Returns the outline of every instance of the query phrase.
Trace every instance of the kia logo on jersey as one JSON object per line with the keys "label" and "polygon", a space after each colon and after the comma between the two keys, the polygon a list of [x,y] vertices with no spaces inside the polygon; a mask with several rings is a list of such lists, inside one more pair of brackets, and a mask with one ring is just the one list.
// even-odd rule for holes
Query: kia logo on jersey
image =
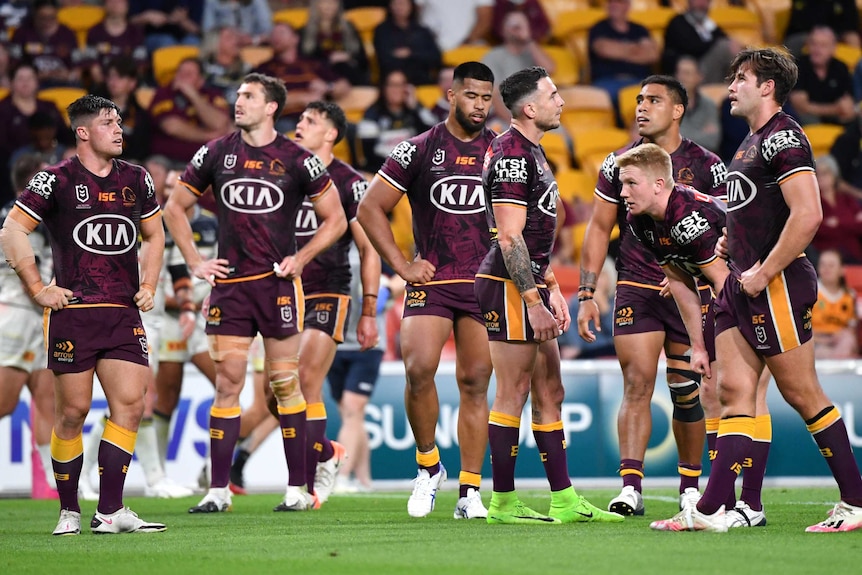
{"label": "kia logo on jersey", "polygon": [[130,218],[117,214],[98,214],[90,217],[77,224],[73,230],[73,239],[78,246],[89,252],[102,255],[119,255],[127,252],[136,245],[137,237],[136,227]]}
{"label": "kia logo on jersey", "polygon": [[485,212],[485,198],[482,183],[480,176],[455,175],[443,178],[435,182],[430,191],[430,200],[439,210],[453,214],[469,214]]}
{"label": "kia logo on jersey", "polygon": [[248,178],[238,178],[225,183],[221,188],[220,192],[222,200],[225,206],[234,211],[249,214],[260,214],[273,212],[281,208],[284,202],[284,194],[278,186],[263,180]]}

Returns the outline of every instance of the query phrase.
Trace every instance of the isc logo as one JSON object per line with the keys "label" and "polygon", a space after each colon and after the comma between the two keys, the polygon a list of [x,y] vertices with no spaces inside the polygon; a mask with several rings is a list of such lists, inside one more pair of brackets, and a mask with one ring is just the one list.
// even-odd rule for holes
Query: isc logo
{"label": "isc logo", "polygon": [[83,249],[89,252],[102,255],[119,255],[127,252],[136,245],[137,235],[134,223],[127,217],[117,214],[101,214],[87,218],[76,225],[72,233],[75,243]]}
{"label": "isc logo", "polygon": [[284,196],[282,190],[273,184],[263,180],[248,178],[239,178],[225,183],[221,188],[220,192],[223,203],[230,209],[237,212],[251,214],[259,214],[273,212],[281,208],[284,202]]}
{"label": "isc logo", "polygon": [[433,205],[442,211],[454,214],[470,214],[484,212],[485,208],[485,199],[480,176],[450,176],[436,181],[430,191],[430,199]]}

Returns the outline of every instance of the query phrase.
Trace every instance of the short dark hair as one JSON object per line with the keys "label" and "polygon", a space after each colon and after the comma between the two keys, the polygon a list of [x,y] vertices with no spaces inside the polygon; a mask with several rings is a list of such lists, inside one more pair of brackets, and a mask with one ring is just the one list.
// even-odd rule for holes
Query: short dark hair
{"label": "short dark hair", "polygon": [[537,89],[538,83],[541,79],[550,76],[544,67],[534,66],[516,72],[508,77],[500,83],[499,90],[504,103],[513,116],[517,118],[522,115],[520,110],[516,112],[516,108],[523,102],[524,98],[534,93]]}
{"label": "short dark hair", "polygon": [[30,116],[27,121],[27,125],[28,129],[33,130],[48,128],[56,128],[57,125],[53,116],[45,111],[37,111]]}
{"label": "short dark hair", "polygon": [[758,86],[769,80],[773,80],[775,85],[774,94],[774,100],[780,105],[784,105],[790,92],[797,83],[798,75],[798,68],[791,54],[780,48],[771,47],[767,48],[746,48],[739,52],[730,64],[730,73],[727,81],[732,81],[741,67],[746,66],[756,77]]}
{"label": "short dark hair", "polygon": [[473,79],[481,81],[494,83],[494,75],[491,69],[486,65],[480,62],[472,61],[462,63],[453,69],[453,82],[461,83],[467,79]]}
{"label": "short dark hair", "polygon": [[284,83],[281,79],[263,74],[259,73],[249,73],[243,79],[243,83],[254,83],[259,84],[263,87],[265,102],[276,102],[277,108],[274,115],[275,121],[280,117],[286,103],[287,93]]}
{"label": "short dark hair", "polygon": [[348,123],[344,112],[340,106],[332,102],[317,100],[311,102],[306,106],[306,110],[313,110],[318,112],[330,121],[338,132],[334,144],[339,143],[343,138],[347,130]]}
{"label": "short dark hair", "polygon": [[44,160],[40,153],[26,153],[17,158],[12,167],[12,182],[16,191],[22,191],[34,174],[40,170]]}
{"label": "short dark hair", "polygon": [[118,106],[109,99],[91,94],[88,94],[79,98],[70,104],[67,108],[67,112],[72,130],[76,130],[77,127],[99,115],[102,110],[115,110],[119,116],[121,112]]}
{"label": "short dark hair", "polygon": [[641,82],[641,87],[651,84],[655,84],[664,86],[670,94],[674,104],[680,104],[684,107],[683,117],[687,109],[689,101],[687,92],[685,88],[678,79],[669,75],[650,75]]}
{"label": "short dark hair", "polygon": [[132,57],[125,55],[120,55],[110,60],[108,66],[108,70],[115,70],[120,77],[138,79],[138,65]]}

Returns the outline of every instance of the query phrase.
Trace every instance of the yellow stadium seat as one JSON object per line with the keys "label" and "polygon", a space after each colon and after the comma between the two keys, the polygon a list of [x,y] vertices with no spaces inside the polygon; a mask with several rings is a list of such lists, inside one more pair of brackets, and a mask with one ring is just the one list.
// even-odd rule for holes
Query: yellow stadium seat
{"label": "yellow stadium seat", "polygon": [[578,83],[579,79],[578,63],[573,53],[567,47],[551,46],[543,46],[542,48],[549,57],[554,61],[555,67],[555,71],[551,74],[551,78],[558,87],[565,86],[570,86]]}
{"label": "yellow stadium seat", "polygon": [[273,23],[284,23],[289,25],[296,30],[304,27],[308,19],[308,8],[288,8],[274,12],[272,17]]}
{"label": "yellow stadium seat", "polygon": [[552,167],[555,172],[573,169],[569,144],[564,134],[557,131],[551,131],[545,133],[540,143],[544,150],[547,158],[553,165]]}
{"label": "yellow stadium seat", "polygon": [[241,47],[240,52],[240,56],[243,61],[254,67],[256,67],[272,58],[273,56],[273,49],[268,46],[250,46]]}
{"label": "yellow stadium seat", "polygon": [[589,173],[593,173],[601,163],[608,154],[622,147],[631,140],[630,135],[626,130],[615,128],[587,130],[572,134],[574,145],[574,154],[581,168]]}
{"label": "yellow stadium seat", "polygon": [[566,200],[573,203],[577,201],[588,203],[592,203],[592,199],[596,183],[596,174],[587,172],[583,170],[567,170],[558,172],[555,175],[561,197]]}
{"label": "yellow stadium seat", "polygon": [[842,126],[830,124],[811,124],[803,126],[803,130],[808,138],[812,148],[812,152],[815,158],[829,153],[834,142],[844,129]]}
{"label": "yellow stadium seat", "polygon": [[198,46],[176,45],[160,48],[155,50],[152,55],[152,64],[154,76],[159,86],[167,86],[172,80],[175,72],[181,62],[188,58],[198,58],[200,54],[200,50]]}
{"label": "yellow stadium seat", "polygon": [[724,7],[711,7],[709,14],[710,18],[730,37],[744,45],[755,46],[762,46],[764,42],[760,18],[757,12],[750,9],[734,6],[726,6]]}
{"label": "yellow stadium seat", "polygon": [[852,74],[857,64],[862,56],[862,49],[858,48],[842,43],[838,43],[836,47],[836,51],[834,55],[835,58],[843,62],[848,68],[851,74]]}
{"label": "yellow stadium seat", "polygon": [[87,91],[81,88],[71,87],[56,87],[43,89],[38,92],[38,98],[45,100],[52,101],[60,111],[67,125],[69,125],[69,119],[66,108],[73,102],[79,98],[87,94]]}
{"label": "yellow stadium seat", "polygon": [[9,88],[4,87],[0,87],[0,100],[4,99],[9,93]]}
{"label": "yellow stadium seat", "polygon": [[553,24],[560,14],[567,11],[591,8],[590,0],[539,0],[546,15],[549,21]]}
{"label": "yellow stadium seat", "polygon": [[361,120],[366,110],[377,101],[379,94],[378,88],[367,86],[353,86],[346,96],[336,101],[336,102],[344,111],[348,121],[354,123]]}
{"label": "yellow stadium seat", "polygon": [[560,88],[560,94],[565,102],[561,121],[563,126],[569,134],[579,131],[598,128],[610,128],[615,127],[615,117],[612,103],[608,94],[605,90],[593,86],[581,85]]}
{"label": "yellow stadium seat", "polygon": [[57,12],[58,21],[71,29],[75,32],[80,48],[86,46],[86,39],[88,31],[94,26],[98,24],[104,19],[105,13],[104,9],[100,6],[88,5],[79,5],[75,6],[64,6],[59,8]]}
{"label": "yellow stadium seat", "polygon": [[473,61],[481,61],[482,57],[490,50],[490,46],[484,45],[464,45],[445,51],[442,56],[444,66],[457,66],[464,62]]}
{"label": "yellow stadium seat", "polygon": [[674,9],[665,7],[656,7],[645,10],[632,10],[629,14],[629,19],[634,22],[643,26],[649,31],[651,36],[658,44],[660,48],[663,46],[665,30],[670,20],[678,14]]}
{"label": "yellow stadium seat", "polygon": [[440,99],[441,95],[440,87],[435,84],[428,84],[416,86],[416,97],[420,104],[426,108],[431,109],[435,106],[436,102]]}
{"label": "yellow stadium seat", "polygon": [[569,48],[576,57],[581,69],[581,81],[588,82],[589,78],[588,37],[589,29],[596,23],[608,17],[606,11],[597,8],[580,9],[568,10],[559,14],[556,18],[551,21],[552,27],[551,35],[554,41]]}
{"label": "yellow stadium seat", "polygon": [[634,84],[620,89],[618,93],[618,104],[622,121],[625,126],[631,126],[634,121],[637,104],[637,97],[641,89],[641,84]]}
{"label": "yellow stadium seat", "polygon": [[699,87],[699,91],[706,97],[713,101],[716,105],[721,106],[721,105],[728,95],[728,86],[724,83],[712,83],[708,84],[704,84]]}
{"label": "yellow stadium seat", "polygon": [[352,23],[357,30],[364,41],[373,41],[373,35],[374,29],[386,18],[386,8],[375,6],[369,6],[367,7],[358,7],[345,11],[345,18]]}
{"label": "yellow stadium seat", "polygon": [[155,88],[148,86],[142,86],[137,88],[135,92],[136,98],[141,107],[145,109],[149,109],[149,107],[154,97],[155,93]]}

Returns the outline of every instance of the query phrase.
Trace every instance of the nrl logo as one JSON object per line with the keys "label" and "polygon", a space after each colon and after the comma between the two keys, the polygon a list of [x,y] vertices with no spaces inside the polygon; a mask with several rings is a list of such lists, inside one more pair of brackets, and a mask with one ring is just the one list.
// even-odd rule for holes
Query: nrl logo
{"label": "nrl logo", "polygon": [[441,165],[445,160],[445,151],[438,148],[435,152],[431,162],[435,165]]}
{"label": "nrl logo", "polygon": [[86,202],[89,198],[89,191],[87,185],[83,184],[78,184],[75,189],[76,193],[76,199],[80,202]]}
{"label": "nrl logo", "polygon": [[227,154],[224,158],[224,165],[223,163],[225,169],[232,169],[236,166],[237,156],[234,154]]}

